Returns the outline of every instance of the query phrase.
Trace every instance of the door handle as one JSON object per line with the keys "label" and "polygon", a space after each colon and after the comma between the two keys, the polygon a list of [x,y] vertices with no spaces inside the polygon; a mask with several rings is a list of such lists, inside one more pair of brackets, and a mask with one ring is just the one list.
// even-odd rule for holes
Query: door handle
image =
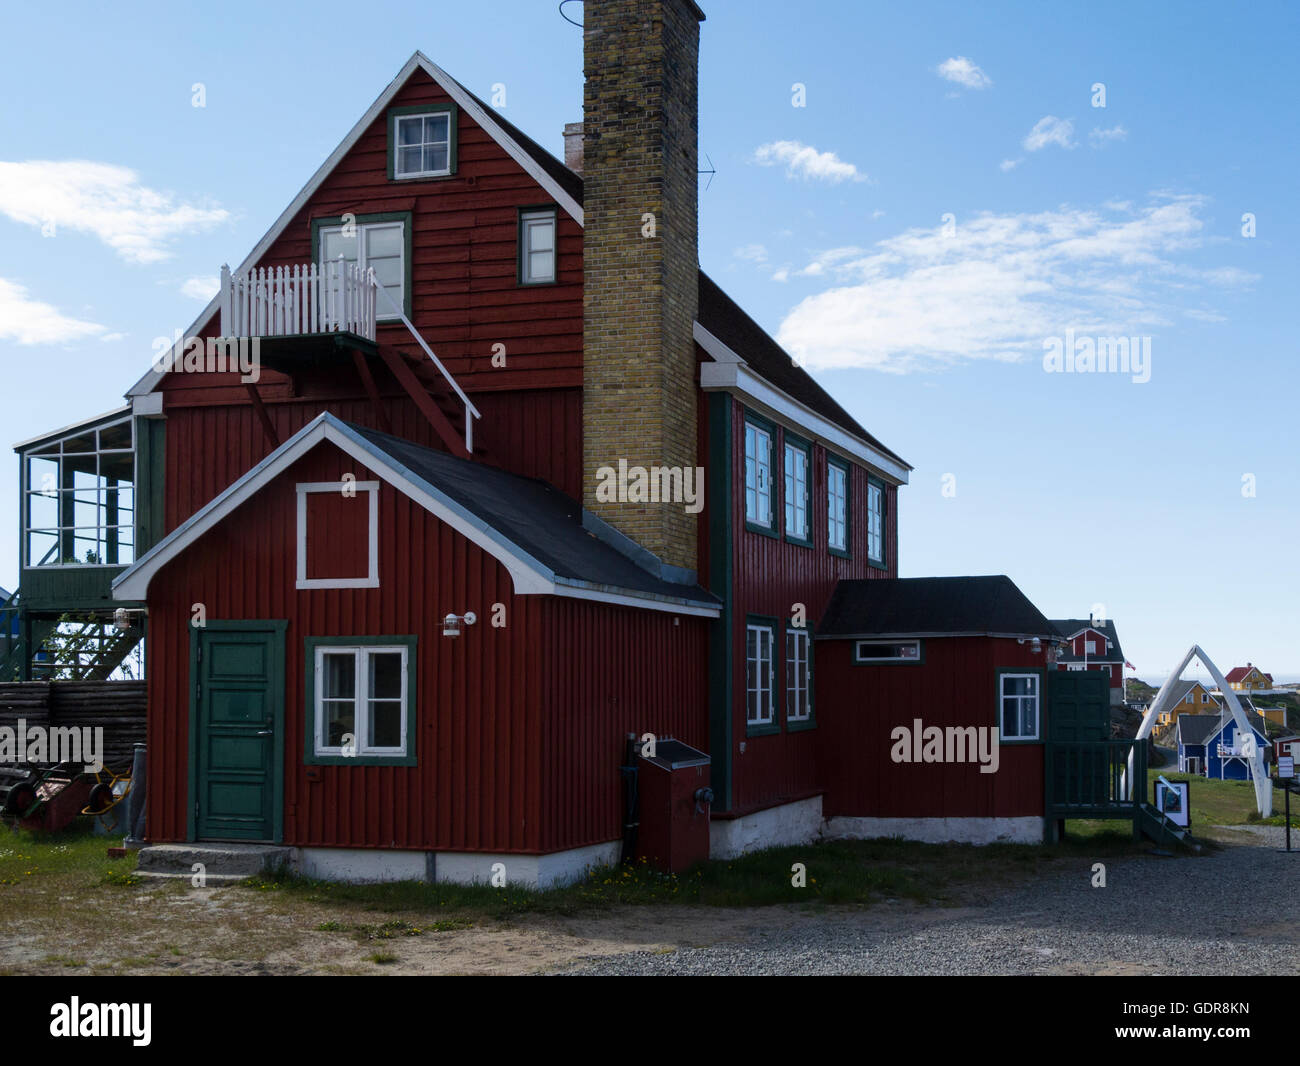
{"label": "door handle", "polygon": [[261,730],[256,732],[255,736],[272,736],[274,731],[267,729],[269,730]]}

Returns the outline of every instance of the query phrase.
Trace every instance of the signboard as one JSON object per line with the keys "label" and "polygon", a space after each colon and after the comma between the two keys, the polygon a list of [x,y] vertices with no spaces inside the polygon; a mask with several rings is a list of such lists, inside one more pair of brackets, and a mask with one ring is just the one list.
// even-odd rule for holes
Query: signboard
{"label": "signboard", "polygon": [[1279,758],[1277,762],[1278,768],[1278,777],[1282,779],[1292,778],[1295,776],[1294,771],[1294,756],[1287,755]]}
{"label": "signboard", "polygon": [[1155,798],[1155,807],[1175,824],[1186,829],[1190,826],[1189,782],[1170,782],[1160,776],[1154,784]]}

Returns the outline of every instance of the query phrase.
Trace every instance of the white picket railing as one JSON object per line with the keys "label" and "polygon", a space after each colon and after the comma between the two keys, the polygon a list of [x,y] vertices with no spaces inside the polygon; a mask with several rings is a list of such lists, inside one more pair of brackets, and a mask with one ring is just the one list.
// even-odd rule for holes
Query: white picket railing
{"label": "white picket railing", "polygon": [[376,284],[372,270],[364,270],[341,259],[281,267],[254,268],[242,274],[233,274],[224,264],[221,273],[221,336],[269,337],[348,332],[372,342],[376,339]]}

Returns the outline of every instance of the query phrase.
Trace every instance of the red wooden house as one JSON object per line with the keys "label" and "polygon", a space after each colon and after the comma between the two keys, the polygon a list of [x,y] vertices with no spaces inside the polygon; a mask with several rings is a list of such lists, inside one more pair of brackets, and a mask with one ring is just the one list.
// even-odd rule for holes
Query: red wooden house
{"label": "red wooden house", "polygon": [[[701,12],[690,0],[588,0],[585,10],[585,119],[562,164],[420,53],[408,62],[243,262],[172,352],[131,388],[138,554],[111,587],[146,631],[149,681],[148,836],[152,842],[248,840],[289,846],[300,868],[327,876],[486,879],[499,862],[512,880],[557,883],[619,856],[626,821],[625,738],[673,737],[709,757],[654,765],[694,775],[673,814],[643,810],[640,818],[708,818],[707,846],[716,857],[830,833],[969,840],[1040,839],[1064,810],[1132,815],[1133,796],[1080,794],[1077,752],[1101,740],[1106,701],[1099,680],[1046,670],[1060,635],[1006,578],[897,579],[897,494],[912,469],[842,408],[697,266],[696,76]],[[986,743],[989,728],[1008,738],[995,767],[950,757],[953,743]],[[256,373],[222,364],[227,342],[257,356]],[[915,727],[913,758],[893,758],[897,730]]]}

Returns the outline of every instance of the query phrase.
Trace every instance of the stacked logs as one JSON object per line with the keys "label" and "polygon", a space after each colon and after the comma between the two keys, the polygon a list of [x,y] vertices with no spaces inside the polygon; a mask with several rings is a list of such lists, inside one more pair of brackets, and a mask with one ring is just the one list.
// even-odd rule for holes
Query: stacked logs
{"label": "stacked logs", "polygon": [[103,762],[110,769],[117,771],[130,770],[134,744],[145,740],[147,699],[145,681],[61,681],[54,682],[0,683],[0,729],[17,730],[19,719],[24,720],[28,731],[35,727],[103,728]]}

